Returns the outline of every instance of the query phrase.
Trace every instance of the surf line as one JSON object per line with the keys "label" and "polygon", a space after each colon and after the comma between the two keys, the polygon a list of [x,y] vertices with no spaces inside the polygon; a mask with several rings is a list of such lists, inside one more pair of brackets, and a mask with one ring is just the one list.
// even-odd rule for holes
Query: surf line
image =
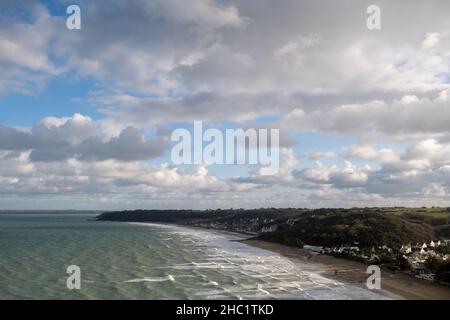
{"label": "surf line", "polygon": [[182,304],[184,305],[182,306],[177,307],[176,315],[203,315],[204,318],[208,317],[211,307],[204,307],[200,306],[198,307],[196,306],[192,307],[186,305],[186,304]]}

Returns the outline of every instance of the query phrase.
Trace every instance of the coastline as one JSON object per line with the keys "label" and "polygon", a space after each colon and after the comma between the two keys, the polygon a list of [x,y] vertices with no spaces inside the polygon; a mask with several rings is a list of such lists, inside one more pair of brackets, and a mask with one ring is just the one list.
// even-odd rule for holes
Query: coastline
{"label": "coastline", "polygon": [[[135,222],[125,222],[128,223],[134,223],[154,225],[179,226],[194,229],[200,229],[231,234],[241,235],[244,239],[234,240],[229,240],[240,242],[247,245],[274,252],[294,261],[313,263],[318,265],[325,270],[324,276],[328,278],[344,282],[351,285],[366,289],[366,280],[369,275],[366,273],[367,265],[356,261],[316,253],[306,249],[296,248],[272,242],[247,238],[253,234],[194,225],[171,223]],[[386,269],[382,269],[381,274],[382,275],[381,286],[382,294],[388,297],[399,297],[408,300],[450,300],[450,289],[442,286],[418,279],[404,273],[400,272],[395,273]]]}
{"label": "coastline", "polygon": [[[275,252],[295,261],[299,261],[317,263],[327,270],[323,276],[342,281],[359,287],[366,288],[366,280],[369,275],[366,272],[367,265],[354,261],[316,253],[303,249],[295,248],[280,244],[259,240],[246,239],[241,241],[248,245]],[[381,274],[381,290],[391,293],[409,300],[450,300],[450,289],[442,286],[414,278],[404,273],[399,272],[395,273],[389,270],[382,269]]]}

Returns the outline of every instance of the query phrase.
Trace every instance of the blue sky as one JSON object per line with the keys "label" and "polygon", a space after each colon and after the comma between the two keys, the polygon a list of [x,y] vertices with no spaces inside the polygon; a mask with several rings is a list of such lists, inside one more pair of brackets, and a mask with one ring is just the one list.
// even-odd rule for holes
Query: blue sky
{"label": "blue sky", "polygon": [[101,116],[96,108],[86,102],[89,92],[95,85],[94,81],[84,80],[62,79],[56,79],[42,90],[29,95],[15,93],[11,93],[0,97],[0,102],[8,111],[2,113],[1,123],[5,125],[28,127],[48,116],[63,117],[71,116],[75,113],[81,113],[89,116],[94,119],[98,119]]}
{"label": "blue sky", "polygon": [[[0,181],[1,209],[51,208],[76,209],[266,207],[318,207],[450,205],[450,130],[449,90],[450,34],[447,14],[450,4],[432,0],[425,6],[419,1],[381,1],[381,30],[369,30],[366,26],[368,1],[345,0],[323,4],[309,1],[235,1],[193,0],[188,3],[179,0],[69,1],[4,2],[0,4]],[[205,128],[230,129],[277,129],[280,133],[280,167],[275,175],[263,175],[260,165],[175,165],[171,158],[171,132],[182,127],[192,131],[193,121],[202,121]],[[71,4],[80,5],[82,26],[80,30],[66,29],[66,7]]]}

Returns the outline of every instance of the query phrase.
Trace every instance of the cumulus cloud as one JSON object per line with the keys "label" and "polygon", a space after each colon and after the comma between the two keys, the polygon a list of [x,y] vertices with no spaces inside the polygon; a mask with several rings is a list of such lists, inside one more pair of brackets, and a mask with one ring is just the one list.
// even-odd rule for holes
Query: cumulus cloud
{"label": "cumulus cloud", "polygon": [[[107,194],[134,192],[140,194],[158,192],[161,196],[170,189],[175,189],[179,192],[191,193],[196,190],[225,191],[230,189],[226,182],[219,181],[215,177],[207,175],[207,171],[203,166],[195,170],[183,170],[163,164],[159,165],[152,165],[147,163],[131,162],[124,162],[113,160],[107,160],[88,163],[71,158],[63,161],[48,163],[30,163],[26,154],[23,153],[14,158],[3,155],[0,159],[2,165],[0,182],[3,186],[0,194],[58,194],[62,195],[73,194],[88,194],[93,192]],[[13,170],[5,170],[4,164],[14,163]]]}
{"label": "cumulus cloud", "polygon": [[424,40],[422,44],[422,46],[424,49],[428,49],[436,47],[439,43],[441,34],[437,32],[429,32],[431,33],[427,33]]}
{"label": "cumulus cloud", "polygon": [[433,139],[426,139],[415,143],[410,147],[406,151],[402,159],[408,160],[412,160],[419,159],[431,161],[436,162],[449,161],[450,157],[450,145],[440,143]]}
{"label": "cumulus cloud", "polygon": [[372,169],[367,165],[362,168],[358,167],[346,160],[344,167],[340,169],[337,165],[324,166],[321,162],[317,162],[315,166],[298,171],[299,170],[294,171],[295,176],[310,182],[325,184],[339,188],[347,188],[364,186],[368,180],[369,174]]}
{"label": "cumulus cloud", "polygon": [[388,198],[403,197],[403,199],[413,198],[425,200],[432,196],[431,190],[440,190],[436,197],[440,197],[444,194],[448,195],[450,184],[448,167],[450,162],[450,151],[448,145],[441,144],[434,140],[424,140],[413,143],[402,152],[395,152],[391,149],[375,149],[369,146],[356,145],[346,151],[344,156],[362,160],[377,160],[380,165],[373,167],[368,165],[358,166],[348,161],[344,161],[344,166],[339,166],[335,164],[327,165],[317,162],[314,166],[294,171],[295,177],[311,183],[321,190],[320,185],[324,185],[327,190],[353,190],[350,192],[362,192]]}
{"label": "cumulus cloud", "polygon": [[449,103],[447,99],[448,89],[432,97],[419,98],[415,96],[403,96],[400,100],[396,100],[390,103],[381,100],[373,101],[363,104],[354,104],[342,105],[323,110],[317,110],[308,112],[300,108],[294,109],[283,117],[282,124],[292,130],[311,130],[344,134],[361,134],[374,133],[389,136],[411,136],[437,134],[441,135],[448,132],[448,124],[450,120]]}
{"label": "cumulus cloud", "polygon": [[29,156],[31,161],[59,161],[71,158],[75,158],[85,161],[98,161],[112,159],[124,161],[147,160],[161,155],[167,150],[168,144],[164,137],[159,137],[150,140],[145,138],[141,131],[132,127],[128,127],[122,130],[119,135],[108,138],[101,130],[101,126],[90,118],[76,113],[73,117],[59,118],[46,118],[33,126],[29,132],[23,132],[7,126],[0,126],[0,150],[19,151],[31,151]]}
{"label": "cumulus cloud", "polygon": [[397,152],[389,148],[376,149],[372,146],[367,144],[359,144],[351,147],[345,150],[343,154],[345,158],[353,158],[367,160],[376,160],[382,163],[398,161],[400,157]]}

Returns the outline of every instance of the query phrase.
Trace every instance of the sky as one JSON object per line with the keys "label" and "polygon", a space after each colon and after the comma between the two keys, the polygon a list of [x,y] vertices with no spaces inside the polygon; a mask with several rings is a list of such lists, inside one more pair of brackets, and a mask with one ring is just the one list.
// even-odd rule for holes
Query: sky
{"label": "sky", "polygon": [[[89,209],[184,208],[335,207],[398,206],[450,206],[450,2],[443,0],[338,1],[274,0],[166,0],[26,1],[0,2],[0,209]],[[191,129],[194,121],[201,121],[208,128],[275,128],[280,130],[280,168],[274,176],[262,175],[259,165],[175,165],[171,160],[171,132],[178,128]],[[66,8],[73,3],[81,8],[81,30],[68,30]],[[369,30],[367,7],[374,4],[380,8],[380,29]]]}

